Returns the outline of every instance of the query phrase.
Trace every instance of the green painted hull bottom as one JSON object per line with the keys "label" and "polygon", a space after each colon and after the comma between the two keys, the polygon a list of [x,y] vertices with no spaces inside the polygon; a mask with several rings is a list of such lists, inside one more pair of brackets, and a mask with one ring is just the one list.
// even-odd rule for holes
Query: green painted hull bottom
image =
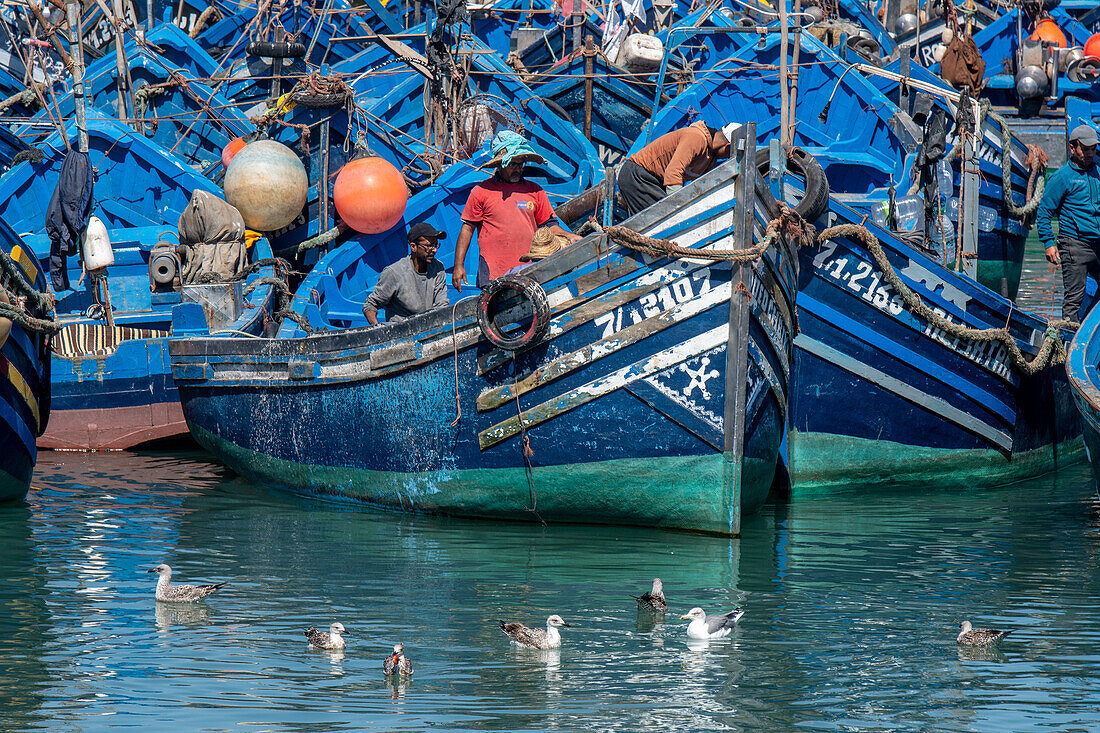
{"label": "green painted hull bottom", "polygon": [[[980,283],[996,293],[1005,295],[1010,299],[1015,299],[1019,291],[1022,269],[1022,261],[979,260],[977,267],[976,279]],[[1006,293],[1002,293],[1002,277],[1005,281]]]}
{"label": "green painted hull bottom", "polygon": [[26,482],[18,479],[5,470],[0,469],[0,504],[20,502],[25,498],[28,488]]}
{"label": "green painted hull bottom", "polygon": [[[277,459],[225,441],[192,424],[191,432],[199,443],[233,469],[250,479],[309,495],[336,496],[356,500],[377,508],[497,519],[647,526],[731,535],[732,518],[729,490],[723,488],[722,478],[725,461],[722,454],[682,457],[645,458],[533,468],[530,485],[525,470],[519,468],[447,470],[412,473],[398,473],[350,468],[311,466]],[[767,498],[775,467],[758,460],[746,460],[743,472],[742,515],[757,511]]]}
{"label": "green painted hull bottom", "polygon": [[792,495],[847,489],[928,487],[961,488],[990,487],[1040,475],[1079,462],[1085,458],[1083,438],[1079,436],[1057,444],[1014,455],[1010,460],[996,450],[961,450],[924,448],[884,441],[816,433],[792,432],[789,439]]}

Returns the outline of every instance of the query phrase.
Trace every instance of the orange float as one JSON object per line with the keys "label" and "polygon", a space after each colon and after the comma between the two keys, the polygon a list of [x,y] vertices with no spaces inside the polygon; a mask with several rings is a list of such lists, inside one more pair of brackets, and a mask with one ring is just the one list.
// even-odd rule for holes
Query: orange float
{"label": "orange float", "polygon": [[1100,58],[1100,33],[1096,33],[1087,40],[1084,46],[1084,52],[1085,56],[1090,56]]}
{"label": "orange float", "polygon": [[227,168],[235,155],[247,144],[243,137],[236,137],[228,143],[223,149],[221,155],[221,159],[223,167]]}
{"label": "orange float", "polygon": [[338,214],[345,224],[360,233],[373,234],[384,232],[400,222],[404,213],[408,197],[408,191],[403,177],[396,167],[380,157],[366,157],[353,160],[344,165],[336,178],[333,189],[333,201]]}
{"label": "orange float", "polygon": [[1068,48],[1068,43],[1065,34],[1053,20],[1049,18],[1043,18],[1037,23],[1033,32],[1028,39],[1033,41],[1038,40],[1056,45],[1061,48]]}

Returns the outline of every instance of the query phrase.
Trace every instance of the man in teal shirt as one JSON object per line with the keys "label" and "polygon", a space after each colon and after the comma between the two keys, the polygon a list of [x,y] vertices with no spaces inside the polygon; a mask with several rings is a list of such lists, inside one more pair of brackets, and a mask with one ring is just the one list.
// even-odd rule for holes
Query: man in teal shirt
{"label": "man in teal shirt", "polygon": [[[1096,129],[1084,124],[1072,130],[1069,140],[1070,160],[1047,180],[1045,192],[1037,211],[1037,227],[1048,261],[1062,267],[1064,290],[1062,318],[1079,322],[1085,318],[1082,305],[1088,273],[1100,281],[1100,174],[1093,162],[1098,139]],[[1054,236],[1051,221],[1057,215],[1059,223],[1057,242]]]}

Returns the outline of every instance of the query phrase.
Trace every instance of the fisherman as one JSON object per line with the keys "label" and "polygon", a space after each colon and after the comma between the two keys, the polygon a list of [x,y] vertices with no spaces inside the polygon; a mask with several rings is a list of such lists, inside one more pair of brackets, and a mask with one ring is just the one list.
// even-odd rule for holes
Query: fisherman
{"label": "fisherman", "polygon": [[[1062,318],[1081,322],[1085,316],[1082,305],[1088,273],[1100,281],[1100,174],[1093,162],[1098,138],[1097,131],[1085,123],[1073,129],[1069,137],[1070,160],[1050,177],[1037,212],[1037,226],[1038,236],[1045,246],[1045,253],[1049,262],[1062,267],[1064,291]],[[1056,215],[1059,223],[1057,241],[1054,236],[1051,221]]]}
{"label": "fisherman", "polygon": [[383,269],[375,287],[364,303],[363,312],[370,325],[378,325],[378,310],[384,307],[386,311],[386,322],[395,322],[449,304],[446,287],[446,275],[444,267],[435,257],[439,240],[446,238],[446,232],[436,231],[429,223],[419,222],[410,227],[407,236],[410,248],[410,254]]}
{"label": "fisherman", "polygon": [[[480,288],[519,265],[521,256],[527,253],[536,230],[554,219],[555,215],[545,191],[535,183],[524,179],[524,167],[528,162],[543,163],[543,159],[522,135],[506,130],[497,134],[491,145],[492,160],[488,165],[496,168],[493,177],[474,186],[468,198],[461,216],[463,222],[456,245],[452,282],[456,290],[461,290],[467,279],[464,261],[475,231],[479,250],[479,259],[475,285]],[[564,237],[570,245],[581,238],[553,223],[549,228],[553,234]]]}
{"label": "fisherman", "polygon": [[681,188],[684,184],[700,177],[715,167],[718,161],[730,157],[732,135],[741,125],[731,122],[720,129],[710,128],[703,120],[662,135],[631,156],[620,166],[617,183],[629,215],[633,215]]}

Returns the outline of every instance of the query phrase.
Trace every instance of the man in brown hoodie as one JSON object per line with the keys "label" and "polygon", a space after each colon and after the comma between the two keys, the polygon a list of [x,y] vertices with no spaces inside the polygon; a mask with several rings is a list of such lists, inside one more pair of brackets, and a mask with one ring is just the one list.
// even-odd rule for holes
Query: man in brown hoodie
{"label": "man in brown hoodie", "polygon": [[732,137],[739,125],[731,122],[720,129],[710,128],[703,120],[661,136],[627,159],[620,167],[617,179],[619,190],[629,215],[635,214],[714,168],[719,161],[729,157]]}

